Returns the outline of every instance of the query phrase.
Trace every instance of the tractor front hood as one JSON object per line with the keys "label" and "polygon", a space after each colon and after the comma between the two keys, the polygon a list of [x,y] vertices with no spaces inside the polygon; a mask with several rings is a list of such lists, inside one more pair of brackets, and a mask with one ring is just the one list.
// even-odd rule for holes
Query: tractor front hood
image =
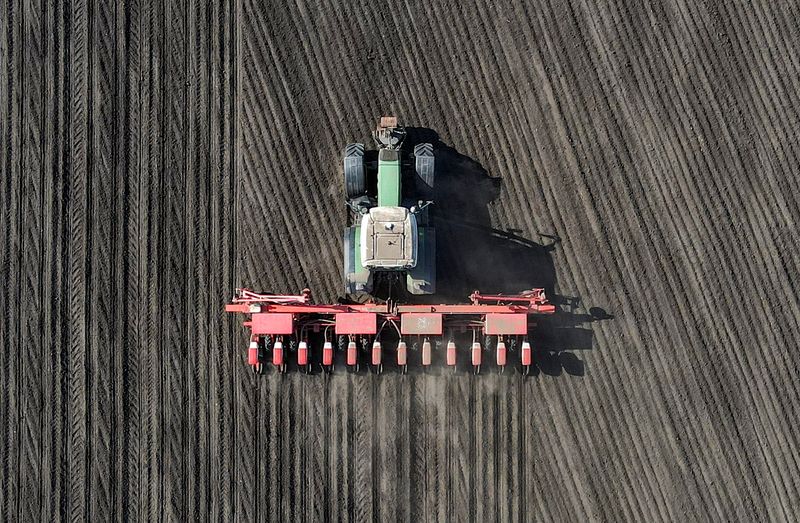
{"label": "tractor front hood", "polygon": [[405,207],[373,207],[362,218],[360,230],[361,260],[363,268],[374,269],[399,270],[414,268],[417,262],[417,224],[415,215],[411,213]]}

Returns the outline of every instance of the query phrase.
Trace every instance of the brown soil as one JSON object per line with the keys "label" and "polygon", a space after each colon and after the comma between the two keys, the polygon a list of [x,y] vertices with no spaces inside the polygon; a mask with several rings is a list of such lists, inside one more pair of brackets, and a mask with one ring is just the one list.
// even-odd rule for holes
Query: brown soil
{"label": "brown soil", "polygon": [[[231,2],[222,7],[193,1],[54,2],[2,2],[0,9],[0,520],[108,519],[377,520],[792,520],[800,511],[797,432],[800,311],[797,288],[800,207],[798,9],[793,2],[607,2],[551,0],[475,6],[470,2]],[[545,285],[563,312],[541,328],[536,376],[507,372],[414,373],[253,376],[245,364],[246,331],[222,309],[236,285],[290,293],[310,284],[319,300],[335,299],[340,288],[343,207],[339,152],[347,141],[368,141],[368,131],[383,114],[397,114],[420,141],[435,141],[439,157],[440,272],[443,296]]]}

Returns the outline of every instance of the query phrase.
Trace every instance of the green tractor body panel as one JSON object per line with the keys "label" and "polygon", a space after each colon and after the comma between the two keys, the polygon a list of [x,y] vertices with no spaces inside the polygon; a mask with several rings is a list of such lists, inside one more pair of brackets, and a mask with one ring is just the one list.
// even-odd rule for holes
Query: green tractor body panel
{"label": "green tractor body panel", "polygon": [[344,280],[346,292],[353,294],[363,292],[369,292],[371,289],[371,276],[369,270],[363,267],[361,261],[361,226],[351,226],[344,229]]}
{"label": "green tractor body panel", "polygon": [[[358,143],[348,144],[344,150],[343,164],[346,198],[351,212],[343,235],[344,255],[344,287],[347,294],[370,294],[374,291],[391,295],[392,286],[405,283],[407,293],[419,295],[436,293],[436,250],[435,231],[426,208],[433,200],[434,167],[433,148],[429,143],[415,145],[413,155],[401,163],[402,145],[407,133],[402,126],[398,126],[396,117],[382,117],[372,136],[378,147],[377,171],[374,161],[365,162],[364,145]],[[415,181],[403,190],[403,174],[410,181],[412,173]],[[413,172],[404,172],[413,161]]]}
{"label": "green tractor body panel", "polygon": [[383,149],[379,152],[378,173],[378,206],[383,207],[396,207],[401,205],[401,175],[400,156],[399,151]]}

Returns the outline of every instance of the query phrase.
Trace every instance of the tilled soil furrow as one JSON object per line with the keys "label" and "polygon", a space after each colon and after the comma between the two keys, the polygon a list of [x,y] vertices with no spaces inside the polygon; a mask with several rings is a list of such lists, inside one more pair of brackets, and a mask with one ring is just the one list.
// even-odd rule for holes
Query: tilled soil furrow
{"label": "tilled soil furrow", "polygon": [[[738,431],[738,426],[737,429]],[[737,475],[737,477],[738,477],[738,476]]]}
{"label": "tilled soil furrow", "polygon": [[[330,393],[330,406],[331,432],[328,488],[331,493],[330,499],[329,516],[330,520],[344,519],[352,520],[354,515],[352,497],[354,492],[352,472],[354,448],[352,442],[354,417],[351,416],[349,377],[345,375],[334,375],[326,378]],[[344,369],[340,368],[338,372],[343,373]]]}
{"label": "tilled soil furrow", "polygon": [[90,362],[90,432],[91,436],[89,489],[91,493],[89,519],[107,520],[113,518],[115,461],[116,442],[114,438],[115,396],[114,385],[116,369],[113,365],[111,347],[115,346],[116,314],[115,300],[122,295],[116,287],[116,259],[118,242],[115,237],[119,216],[116,203],[121,184],[117,177],[115,150],[117,136],[115,119],[119,109],[114,90],[117,81],[115,64],[116,52],[113,12],[107,5],[97,2],[92,5],[94,17],[90,32],[92,41],[97,43],[90,73],[91,101],[91,173],[90,198],[91,206],[90,233],[94,243],[91,252],[91,277],[89,281],[91,311],[89,329],[91,339]]}
{"label": "tilled soil furrow", "polygon": [[[311,251],[294,254],[297,248],[290,249],[288,244],[279,239],[284,235],[291,235],[302,229],[300,220],[306,218],[308,210],[319,210],[327,215],[331,206],[322,202],[318,191],[310,191],[306,188],[313,185],[300,182],[311,177],[313,172],[305,168],[310,163],[301,158],[293,158],[291,162],[298,178],[297,183],[287,185],[279,182],[284,179],[283,171],[289,159],[280,152],[290,150],[292,141],[301,141],[295,130],[288,126],[275,126],[272,122],[293,119],[292,115],[280,102],[285,92],[285,88],[272,85],[269,79],[260,73],[265,68],[258,65],[271,63],[266,56],[267,51],[263,48],[265,37],[258,33],[252,37],[247,32],[243,44],[251,65],[245,71],[249,78],[246,84],[257,86],[257,90],[245,91],[243,109],[248,116],[243,124],[243,139],[248,146],[244,158],[253,166],[247,170],[252,174],[253,192],[244,194],[253,200],[248,201],[248,209],[257,208],[265,218],[264,226],[253,230],[254,238],[245,245],[268,245],[269,249],[254,252],[247,261],[260,264],[255,271],[256,281],[262,280],[271,272],[284,275],[286,282],[281,284],[283,292],[296,292],[311,281],[313,255]],[[298,238],[298,246],[309,245],[333,252],[333,248],[329,246],[334,236],[329,234],[319,235],[315,229],[312,235]],[[277,212],[276,203],[290,201],[298,199],[298,212]],[[264,198],[265,194],[281,194],[277,199]],[[273,251],[284,251],[278,255]],[[300,264],[300,274],[296,269]]]}
{"label": "tilled soil furrow", "polygon": [[71,177],[69,189],[70,206],[69,251],[70,274],[69,303],[70,327],[68,343],[70,347],[69,376],[70,397],[69,402],[70,425],[69,438],[69,482],[68,517],[73,520],[89,518],[87,483],[89,455],[87,397],[88,375],[87,377],[89,334],[86,329],[89,316],[87,280],[91,273],[90,259],[91,245],[88,222],[90,218],[89,197],[89,166],[90,146],[87,135],[89,130],[89,89],[88,85],[90,50],[88,43],[89,31],[89,6],[82,2],[78,2],[71,6],[71,21],[69,78],[70,90],[70,111]]}
{"label": "tilled soil furrow", "polygon": [[24,85],[21,113],[22,149],[17,153],[21,160],[21,211],[20,258],[32,261],[24,265],[21,272],[20,287],[20,340],[41,340],[24,349],[19,343],[17,352],[29,354],[20,363],[19,432],[19,453],[18,478],[19,498],[16,517],[22,520],[41,519],[43,472],[42,452],[43,426],[42,412],[44,399],[43,388],[43,375],[45,318],[43,314],[49,304],[43,303],[45,271],[44,227],[51,226],[50,212],[52,201],[45,192],[50,193],[51,182],[45,177],[43,137],[44,133],[43,74],[43,15],[42,5],[32,6],[24,13],[22,35],[25,46],[23,71]]}
{"label": "tilled soil furrow", "polygon": [[[288,91],[292,86],[268,78],[260,72],[272,68],[274,54],[277,50],[269,34],[258,31],[251,39],[247,33],[244,44],[255,61],[246,70],[246,74],[253,74],[257,80],[254,84],[259,89],[251,94],[257,102],[256,107],[262,107],[265,102],[269,105],[269,113],[264,109],[256,110],[254,120],[261,129],[249,141],[258,152],[259,169],[254,171],[276,192],[288,191],[281,200],[286,201],[297,199],[298,203],[297,212],[283,213],[274,212],[274,206],[267,214],[268,219],[276,222],[272,227],[286,232],[275,235],[274,241],[267,242],[275,248],[285,248],[284,242],[277,240],[283,235],[297,234],[300,219],[306,217],[308,212],[322,212],[327,214],[331,207],[321,192],[307,189],[319,183],[304,183],[300,180],[331,180],[331,170],[307,169],[314,162],[308,162],[306,148],[293,148],[292,143],[304,143],[304,131],[299,122],[291,122],[299,117],[293,102],[287,107],[282,101],[286,99],[292,100],[294,95]],[[286,271],[287,277],[293,279],[292,285],[299,288],[309,283],[312,269],[309,259],[311,252],[302,251],[297,255],[287,254],[283,259],[302,266],[302,271],[299,275],[296,270]],[[333,245],[338,244],[337,235],[321,234],[315,229],[311,229],[308,234],[298,239],[297,247],[307,246],[321,249],[332,254],[339,252]],[[289,159],[297,172],[298,182],[287,185],[276,183],[285,176],[279,172]],[[257,7],[252,14],[258,22],[252,27],[263,31],[270,26],[259,22],[263,12]],[[277,127],[269,121],[262,120],[259,115],[276,114],[274,121],[287,121],[286,125]],[[319,297],[325,296],[318,284],[315,280],[314,285]],[[282,152],[291,151],[288,157]],[[271,138],[264,143],[263,137]],[[276,176],[264,175],[275,172]]]}
{"label": "tilled soil furrow", "polygon": [[426,381],[424,404],[425,411],[424,426],[427,457],[427,466],[425,472],[425,513],[433,520],[443,520],[447,518],[447,489],[446,478],[444,470],[447,466],[445,454],[445,447],[447,443],[447,431],[441,430],[444,425],[444,410],[446,399],[444,384],[439,376],[427,374],[421,377]]}
{"label": "tilled soil furrow", "polygon": [[332,438],[330,431],[331,422],[330,415],[330,391],[324,379],[308,379],[305,375],[300,379],[303,392],[302,403],[305,407],[305,416],[297,430],[300,443],[300,454],[297,458],[303,493],[298,498],[305,521],[324,521],[328,513],[330,497],[336,494],[329,491],[329,485],[326,473],[330,467],[329,457]]}
{"label": "tilled soil furrow", "polygon": [[143,170],[146,174],[142,184],[147,208],[143,216],[141,244],[144,251],[145,296],[143,300],[143,313],[146,323],[144,337],[147,342],[143,350],[146,361],[141,387],[147,424],[141,458],[142,462],[140,482],[143,518],[152,520],[160,518],[164,511],[164,472],[162,468],[167,445],[164,435],[165,416],[169,414],[164,408],[165,398],[162,355],[164,350],[163,324],[164,317],[162,288],[164,284],[165,269],[164,240],[166,222],[164,218],[165,206],[169,204],[162,196],[164,189],[164,156],[161,144],[165,134],[163,121],[164,105],[162,100],[164,85],[163,70],[158,67],[163,54],[162,43],[160,37],[163,33],[163,11],[149,6],[146,21],[150,35],[146,50],[150,67],[146,103],[142,105],[147,114],[146,145],[147,165]]}
{"label": "tilled soil furrow", "polygon": [[[786,520],[799,510],[798,446],[791,423],[800,409],[800,388],[794,387],[800,319],[797,291],[798,143],[798,7],[790,2],[735,4],[567,0],[451,6],[411,0],[389,9],[370,2],[175,2],[76,0],[61,5],[37,0],[0,4],[0,282],[0,474],[0,519],[200,520],[589,520],[758,519]],[[436,350],[432,367],[398,375],[390,362],[383,376],[346,370],[302,376],[288,351],[289,374],[254,376],[246,364],[247,330],[223,308],[236,286],[290,293],[310,285],[317,302],[335,301],[341,292],[342,234],[341,147],[350,141],[371,145],[370,127],[388,113],[436,141],[439,286],[497,292],[543,285],[562,310],[531,335],[537,365],[526,379],[511,368],[499,376],[490,350],[481,376],[472,376],[467,345],[459,343],[459,371],[453,376]],[[548,244],[539,232],[561,237],[550,248],[512,240],[513,236]],[[457,226],[466,220],[475,237]]]}
{"label": "tilled soil furrow", "polygon": [[260,502],[257,511],[261,520],[275,521],[281,519],[282,481],[281,441],[284,436],[282,428],[282,397],[281,382],[272,375],[267,383],[260,384],[262,392],[259,404],[264,405],[263,409],[266,413],[259,427],[258,442],[260,446],[259,457],[262,463],[261,468],[266,473],[259,478],[261,487],[256,494],[260,494]]}
{"label": "tilled soil furrow", "polygon": [[447,430],[450,448],[448,472],[452,492],[450,496],[452,503],[449,516],[455,519],[476,518],[475,510],[478,503],[476,487],[477,481],[474,468],[477,462],[475,458],[473,448],[479,435],[474,432],[474,422],[471,414],[474,408],[474,399],[468,375],[456,375],[446,378],[449,382],[449,389],[453,391],[448,400],[449,417],[454,428],[459,426],[459,430],[452,429]]}
{"label": "tilled soil furrow", "polygon": [[[622,159],[624,159],[627,154],[628,156],[628,154],[626,151],[625,154],[622,155]],[[597,84],[592,84],[595,85]],[[620,142],[623,143],[625,142]],[[612,136],[613,138],[613,135]]]}
{"label": "tilled soil furrow", "polygon": [[114,346],[121,348],[110,355],[111,363],[115,370],[112,387],[115,392],[111,400],[114,405],[113,436],[115,443],[111,460],[114,465],[112,503],[115,518],[136,520],[138,512],[138,436],[139,432],[138,385],[139,332],[138,313],[139,288],[137,259],[139,251],[138,238],[139,183],[140,175],[139,154],[140,141],[139,128],[141,124],[137,76],[139,72],[140,7],[137,0],[129,4],[127,9],[117,9],[114,13],[115,60],[113,67],[115,71],[114,94],[116,105],[114,128],[115,135],[114,152],[115,191],[119,196],[116,208],[114,271],[115,275],[114,325],[113,330]]}
{"label": "tilled soil furrow", "polygon": [[45,349],[42,360],[42,405],[41,420],[43,433],[40,460],[42,464],[41,505],[40,519],[49,521],[65,515],[63,511],[65,495],[65,453],[66,406],[63,385],[65,378],[64,332],[67,321],[64,312],[66,278],[64,258],[66,221],[64,194],[65,181],[68,177],[64,169],[65,125],[66,109],[63,82],[63,69],[65,65],[63,11],[45,5],[42,22],[45,34],[44,47],[54,54],[53,60],[43,64],[44,76],[43,93],[48,92],[53,94],[44,104],[43,137],[44,144],[42,166],[44,177],[51,182],[45,185],[45,201],[51,205],[42,210],[45,226],[42,231],[43,242],[42,309],[44,316],[43,323],[42,344]]}
{"label": "tilled soil furrow", "polygon": [[[262,406],[257,400],[257,384],[258,376],[254,376],[252,372],[246,372],[245,360],[243,356],[237,358],[235,399],[237,407],[236,418],[236,439],[234,467],[236,471],[236,481],[237,485],[235,502],[236,514],[249,521],[255,521],[258,514],[257,492],[261,485],[258,468],[259,455],[257,446],[262,435],[260,429],[257,425],[258,417],[258,409]],[[283,401],[288,394],[283,394],[272,398],[277,401]],[[273,375],[269,378],[278,378]],[[287,392],[292,389],[287,387]]]}
{"label": "tilled soil furrow", "polygon": [[[208,9],[210,68],[209,75],[210,79],[209,94],[210,108],[209,169],[216,183],[211,184],[213,217],[211,227],[214,250],[211,257],[211,288],[215,291],[209,306],[211,313],[210,332],[214,333],[217,350],[210,374],[212,384],[209,393],[209,403],[212,407],[210,416],[212,425],[209,442],[211,448],[215,449],[211,461],[210,488],[214,489],[211,498],[213,519],[231,519],[235,509],[235,481],[229,469],[235,461],[235,406],[233,402],[233,373],[240,370],[241,354],[236,355],[235,349],[243,347],[245,338],[232,318],[219,316],[222,309],[237,281],[235,276],[237,235],[237,172],[231,164],[231,150],[235,136],[230,114],[234,100],[232,68],[237,67],[229,41],[231,24],[235,24],[235,17],[222,6],[212,4]],[[239,341],[232,346],[231,340]]]}
{"label": "tilled soil furrow", "polygon": [[117,12],[117,35],[123,34],[124,56],[120,68],[125,78],[118,83],[118,89],[124,93],[126,116],[120,119],[122,133],[118,147],[119,161],[124,161],[122,241],[123,260],[120,278],[125,284],[123,308],[121,313],[124,323],[120,333],[122,350],[117,353],[116,362],[119,369],[116,385],[118,415],[117,436],[120,442],[118,458],[120,465],[118,469],[116,496],[117,514],[123,519],[137,520],[139,515],[139,502],[140,488],[139,477],[140,465],[139,461],[141,425],[139,394],[140,390],[140,362],[143,328],[140,313],[140,300],[142,296],[140,285],[140,229],[142,206],[140,187],[142,176],[142,124],[140,77],[141,71],[142,10],[139,0],[133,0],[127,11]]}
{"label": "tilled soil furrow", "polygon": [[[15,73],[16,65],[21,48],[13,54],[11,45],[19,38],[12,15],[14,4],[4,3],[0,8],[0,44],[4,52],[0,53],[0,72],[3,76],[0,83],[0,138],[2,145],[0,149],[0,166],[5,173],[17,172],[14,150],[15,132],[17,128],[13,124],[17,120],[11,119],[18,109],[12,104],[19,82]],[[10,368],[13,359],[8,351],[0,351],[0,380],[2,380],[2,390],[6,400],[0,403],[0,516],[9,519],[13,511],[14,493],[13,487],[15,472],[11,465],[16,449],[13,445],[11,426],[11,409],[16,396],[12,396],[9,389],[10,377]],[[20,179],[4,175],[0,180],[0,242],[6,248],[0,249],[0,277],[5,281],[12,281],[12,263],[14,259],[12,249],[15,233],[14,225],[16,218],[13,206],[16,197],[15,180]],[[11,306],[15,299],[12,285],[4,285],[0,291],[0,341],[3,347],[9,347],[14,341],[12,324],[15,312]]]}
{"label": "tilled soil furrow", "polygon": [[[690,448],[690,452],[693,452],[695,450],[691,449]],[[690,265],[689,267],[691,267]],[[690,281],[691,281],[691,280],[690,279]],[[701,492],[702,492],[702,491],[701,490]]]}
{"label": "tilled soil furrow", "polygon": [[401,434],[399,430],[403,414],[397,400],[397,393],[400,377],[394,375],[381,377],[374,383],[375,391],[374,410],[376,421],[374,428],[374,471],[373,506],[374,514],[377,519],[389,520],[397,518],[401,515],[402,509],[398,503],[400,499],[397,491],[399,466],[402,455],[397,452],[397,441]]}
{"label": "tilled soil furrow", "polygon": [[282,520],[295,520],[299,517],[294,511],[296,500],[297,489],[294,466],[296,457],[295,450],[295,444],[297,440],[295,432],[295,419],[297,411],[298,400],[296,396],[296,389],[294,380],[289,376],[280,375],[273,377],[279,382],[281,409],[279,422],[281,435],[279,443],[281,473],[279,477],[279,485],[281,490],[279,511]]}
{"label": "tilled soil furrow", "polygon": [[[771,139],[771,147],[782,149],[787,137],[774,125],[780,122],[773,107],[769,103],[785,93],[772,73],[770,78],[765,78],[766,85],[759,83],[754,93],[752,88],[744,94],[737,84],[732,85],[732,91],[737,95],[737,103],[747,106],[763,121],[768,121],[774,130],[765,137]],[[758,228],[752,236],[758,243],[759,255],[763,257],[766,269],[772,260],[772,266],[767,275],[771,281],[784,280],[780,264],[775,259],[780,251],[771,240],[768,232],[783,223],[792,222],[793,218],[785,203],[777,199],[783,219],[758,204],[747,207],[759,216],[755,222]],[[721,14],[728,23],[735,24],[734,42],[738,47],[734,56],[742,56],[745,63],[740,64],[728,59],[727,64],[733,63],[737,70],[728,76],[742,75],[745,70],[754,70],[754,79],[758,80],[762,71],[772,71],[769,61],[765,60],[763,55],[757,56],[749,53],[747,37],[750,27],[758,27],[758,23],[751,19],[762,11],[757,9],[754,13],[729,13],[723,8]],[[759,418],[766,416],[768,421],[758,420],[768,432],[766,436],[770,443],[769,447],[775,449],[792,443],[779,435],[785,430],[780,420],[769,419],[771,413],[789,409],[796,410],[796,398],[776,393],[775,381],[783,381],[787,378],[776,373],[770,376],[770,391],[762,391],[762,399],[765,392],[772,397],[762,400],[766,404],[755,407]],[[774,299],[776,304],[796,305],[785,321],[778,320],[778,333],[767,330],[754,338],[767,340],[771,346],[785,345],[786,332],[783,324],[797,326],[797,305],[793,295],[785,296],[778,295],[781,289],[790,288],[791,281],[787,280],[777,286],[778,292],[763,293],[760,297],[763,302]],[[772,477],[781,491],[774,494],[776,500],[786,499],[788,492],[784,482],[794,483],[791,476],[783,477],[782,471],[778,470],[778,477],[771,473],[774,467],[764,467]],[[785,193],[778,188],[780,184],[772,169],[762,170],[772,192],[779,198]],[[744,354],[745,359],[751,370],[760,367],[763,361],[750,362],[748,355]],[[758,186],[763,177],[755,175],[748,177],[754,186]],[[781,179],[793,179],[781,172],[784,164],[778,162],[777,167]],[[771,31],[762,27],[762,34],[772,41]],[[767,149],[761,134],[754,137]],[[787,508],[784,504],[781,517],[785,517]],[[781,103],[789,111],[794,110],[790,105]],[[773,460],[772,456],[765,455],[764,459]],[[784,455],[793,455],[783,448]],[[775,403],[781,403],[780,407],[775,408]],[[785,340],[774,339],[778,335]],[[754,270],[753,279],[758,278]],[[754,119],[752,114],[748,120]],[[794,490],[793,484],[789,489]]]}
{"label": "tilled soil furrow", "polygon": [[396,476],[389,481],[394,481],[395,502],[396,506],[395,520],[399,522],[411,522],[412,504],[418,501],[411,496],[410,472],[411,466],[411,438],[412,430],[410,424],[411,420],[410,416],[412,383],[412,379],[408,375],[401,376],[393,388],[395,396],[395,403],[398,407],[396,431],[393,437],[396,466]]}
{"label": "tilled soil furrow", "polygon": [[211,223],[208,150],[209,137],[208,96],[209,87],[207,11],[203,2],[188,2],[187,7],[187,78],[196,78],[196,83],[187,90],[187,129],[185,174],[187,185],[187,206],[186,210],[187,230],[186,293],[194,298],[194,303],[186,306],[187,338],[187,354],[183,364],[187,382],[187,404],[184,432],[187,446],[193,450],[186,458],[186,511],[204,521],[210,520],[210,502],[209,467],[211,450],[208,440],[209,429],[208,404],[210,345],[209,318],[214,311],[210,310],[210,293],[206,287],[209,281],[210,239]]}
{"label": "tilled soil furrow", "polygon": [[410,376],[409,423],[409,478],[407,486],[410,500],[409,513],[411,521],[425,521],[427,516],[427,499],[429,491],[425,475],[428,464],[428,443],[425,425],[425,385],[424,376]]}
{"label": "tilled soil furrow", "polygon": [[[570,227],[571,226],[561,226],[563,227],[558,227],[558,229],[577,230],[574,226]],[[577,273],[573,272],[571,277],[575,277]],[[557,213],[557,209],[558,208],[554,209]],[[579,270],[578,275],[580,272]]]}
{"label": "tilled soil furrow", "polygon": [[165,476],[163,514],[169,519],[179,519],[186,511],[186,492],[188,485],[186,471],[187,437],[185,429],[187,405],[186,390],[186,360],[188,356],[187,337],[187,235],[189,226],[187,212],[187,173],[185,166],[188,156],[185,139],[188,129],[187,114],[187,51],[186,32],[187,2],[169,2],[163,11],[162,69],[165,73],[165,89],[162,99],[164,126],[161,144],[164,164],[161,185],[165,197],[162,240],[164,249],[163,256],[161,293],[164,313],[161,322],[165,343],[162,354],[162,386],[165,411],[163,433],[165,440],[164,472]]}
{"label": "tilled soil furrow", "polygon": [[373,424],[373,406],[372,387],[374,377],[370,375],[350,375],[349,385],[353,391],[352,409],[350,415],[354,417],[353,438],[354,476],[353,476],[354,520],[360,522],[373,521],[373,482],[375,478],[375,472],[373,468],[373,442],[372,433],[375,428]]}

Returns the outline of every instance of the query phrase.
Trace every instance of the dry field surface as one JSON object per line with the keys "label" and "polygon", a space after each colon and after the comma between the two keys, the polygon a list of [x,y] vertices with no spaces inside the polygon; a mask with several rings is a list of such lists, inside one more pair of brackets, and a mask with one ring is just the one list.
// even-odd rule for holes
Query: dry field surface
{"label": "dry field surface", "polygon": [[[11,0],[0,8],[0,521],[108,519],[373,520],[793,520],[800,514],[799,354],[800,168],[800,9],[795,2],[564,0],[485,2],[430,1],[266,2]],[[290,293],[310,284],[318,300],[334,300],[339,293],[343,224],[340,150],[348,141],[363,141],[381,114],[398,114],[415,139],[436,142],[438,160],[442,295],[461,298],[473,287],[492,292],[545,285],[562,312],[541,328],[534,376],[488,368],[482,376],[442,371],[374,374],[253,375],[246,366],[246,330],[222,309],[236,285]]]}

